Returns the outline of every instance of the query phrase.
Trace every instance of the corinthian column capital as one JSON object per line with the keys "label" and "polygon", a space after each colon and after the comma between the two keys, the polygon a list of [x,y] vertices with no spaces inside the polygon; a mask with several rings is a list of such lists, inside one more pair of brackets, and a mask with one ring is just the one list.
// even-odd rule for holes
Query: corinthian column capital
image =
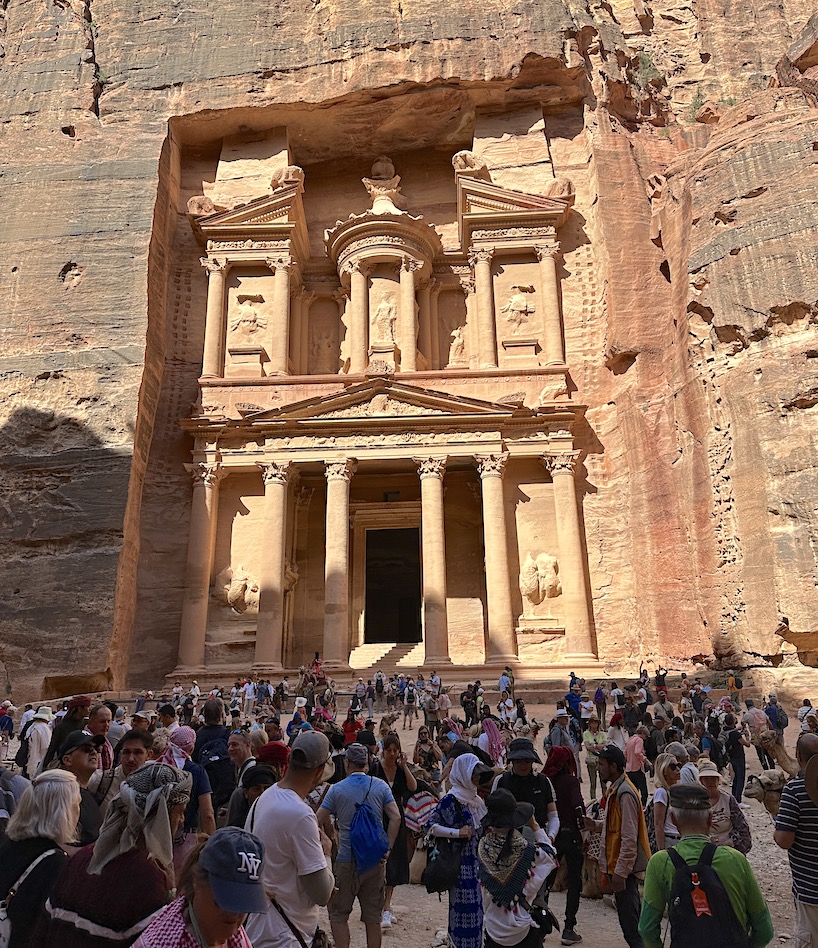
{"label": "corinthian column capital", "polygon": [[349,482],[357,467],[357,459],[349,458],[343,459],[331,460],[325,462],[325,476],[327,481],[336,480],[344,480]]}
{"label": "corinthian column capital", "polygon": [[265,265],[274,273],[278,270],[290,270],[296,266],[295,262],[289,254],[286,254],[278,256],[265,258]]}
{"label": "corinthian column capital", "polygon": [[493,257],[495,252],[493,248],[480,248],[470,250],[468,254],[468,258],[471,265],[474,266],[478,263],[486,262],[490,263]]}
{"label": "corinthian column capital", "polygon": [[502,478],[509,455],[506,451],[497,455],[475,455],[474,459],[477,465],[481,479],[488,477],[495,477]]}
{"label": "corinthian column capital", "polygon": [[404,256],[401,258],[400,269],[401,269],[412,273],[422,268],[423,263],[410,256]]}
{"label": "corinthian column capital", "polygon": [[227,261],[225,258],[205,257],[201,257],[200,262],[201,266],[206,269],[208,273],[223,271],[227,269]]}
{"label": "corinthian column capital", "polygon": [[580,450],[543,455],[541,459],[546,469],[551,476],[565,474],[574,475],[576,467],[576,463],[580,455]]}
{"label": "corinthian column capital", "polygon": [[437,478],[442,480],[445,473],[447,461],[447,457],[432,457],[422,458],[416,457],[412,459],[417,464],[420,478],[423,479],[429,477]]}
{"label": "corinthian column capital", "polygon": [[212,487],[225,477],[226,473],[220,463],[196,463],[192,464],[185,464],[185,468],[191,476],[194,483],[194,487],[201,484],[207,487]]}
{"label": "corinthian column capital", "polygon": [[539,261],[543,261],[545,259],[549,259],[556,260],[559,254],[559,247],[556,245],[537,245],[534,249]]}
{"label": "corinthian column capital", "polygon": [[258,462],[256,466],[260,469],[265,487],[271,484],[276,484],[287,485],[290,474],[290,461],[279,462],[271,461],[270,462]]}

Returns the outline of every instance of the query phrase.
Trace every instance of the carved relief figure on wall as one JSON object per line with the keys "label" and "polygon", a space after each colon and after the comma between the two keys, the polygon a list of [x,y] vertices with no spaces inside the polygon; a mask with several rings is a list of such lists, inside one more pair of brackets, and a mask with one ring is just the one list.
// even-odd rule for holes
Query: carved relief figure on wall
{"label": "carved relief figure on wall", "polygon": [[463,327],[457,326],[452,330],[451,335],[452,341],[450,345],[448,364],[451,366],[466,364],[464,331]]}
{"label": "carved relief figure on wall", "polygon": [[373,345],[387,346],[395,344],[395,325],[397,317],[397,309],[392,299],[383,299],[374,314],[373,319]]}
{"label": "carved relief figure on wall", "polygon": [[230,332],[250,337],[261,329],[267,329],[267,320],[260,312],[260,307],[264,301],[264,297],[260,295],[239,295],[237,299],[238,305],[230,320]]}
{"label": "carved relief figure on wall", "polygon": [[237,565],[235,568],[228,566],[218,574],[213,585],[212,592],[214,599],[230,607],[233,613],[240,615],[248,611],[257,613],[259,597],[259,585],[242,565]]}
{"label": "carved relief figure on wall", "polygon": [[532,605],[538,605],[547,599],[554,598],[560,595],[562,591],[559,575],[559,565],[557,559],[544,551],[535,558],[529,550],[520,572],[520,588],[523,595]]}
{"label": "carved relief figure on wall", "polygon": [[310,351],[313,358],[313,371],[317,374],[335,374],[338,370],[338,357],[335,342],[331,333],[326,330],[315,334],[312,340]]}
{"label": "carved relief figure on wall", "polygon": [[511,295],[507,303],[501,308],[501,312],[507,314],[507,318],[514,331],[521,331],[528,322],[529,317],[537,311],[531,295],[536,291],[532,285],[512,285],[511,290]]}

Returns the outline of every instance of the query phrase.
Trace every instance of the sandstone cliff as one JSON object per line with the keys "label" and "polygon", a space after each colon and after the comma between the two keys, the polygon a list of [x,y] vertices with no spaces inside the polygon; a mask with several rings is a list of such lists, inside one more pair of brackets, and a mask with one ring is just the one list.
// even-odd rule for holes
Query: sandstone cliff
{"label": "sandstone cliff", "polygon": [[155,680],[174,665],[190,487],[181,466],[190,449],[176,423],[189,412],[201,363],[203,283],[175,265],[186,203],[224,136],[286,123],[307,162],[398,149],[465,145],[476,110],[538,104],[545,114],[555,171],[577,178],[576,247],[563,287],[567,342],[577,364],[575,397],[587,403],[585,520],[598,636],[613,664],[628,664],[641,654],[681,660],[697,654],[776,664],[781,659],[780,617],[795,635],[816,632],[815,407],[818,403],[816,118],[814,25],[800,0],[741,6],[674,0],[590,0],[339,3],[334,0],[126,4],[119,0],[1,0],[0,5],[0,161],[2,340],[0,351],[0,463],[5,568],[0,596],[1,660],[16,695],[42,686],[51,694],[123,683],[129,662],[136,678]]}

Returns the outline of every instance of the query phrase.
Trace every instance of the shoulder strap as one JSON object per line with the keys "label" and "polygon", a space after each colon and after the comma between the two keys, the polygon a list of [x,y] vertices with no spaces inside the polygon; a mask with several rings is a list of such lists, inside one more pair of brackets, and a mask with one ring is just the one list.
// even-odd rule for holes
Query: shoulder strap
{"label": "shoulder strap", "polygon": [[704,865],[708,866],[712,866],[712,861],[716,851],[717,847],[714,843],[708,843],[704,848],[700,856],[699,862]]}
{"label": "shoulder strap", "polygon": [[688,864],[678,852],[675,848],[672,847],[666,851],[676,871],[688,869]]}
{"label": "shoulder strap", "polygon": [[249,818],[250,832],[253,833],[254,831],[255,815],[256,806],[260,797],[257,797],[251,806],[248,816]]}
{"label": "shoulder strap", "polygon": [[302,948],[308,948],[307,944],[301,933],[292,922],[282,908],[273,895],[268,892],[268,896],[272,904],[290,929],[292,933]]}
{"label": "shoulder strap", "polygon": [[41,862],[48,857],[55,854],[59,851],[57,848],[51,848],[38,856],[34,860],[24,871],[14,884],[9,890],[3,902],[7,904],[20,887],[21,887],[28,877]]}

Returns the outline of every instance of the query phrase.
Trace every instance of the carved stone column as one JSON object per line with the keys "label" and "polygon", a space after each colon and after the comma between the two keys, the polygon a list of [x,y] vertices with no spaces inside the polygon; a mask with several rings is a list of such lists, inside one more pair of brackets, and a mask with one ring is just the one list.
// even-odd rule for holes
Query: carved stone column
{"label": "carved stone column", "polygon": [[349,507],[350,482],[358,462],[352,458],[325,462],[325,474],[327,482],[326,510],[324,640],[323,656],[326,668],[337,671],[349,669],[349,550],[350,540]]}
{"label": "carved stone column", "polygon": [[185,585],[181,622],[177,670],[201,670],[204,666],[211,572],[213,564],[216,519],[218,514],[218,485],[224,474],[220,464],[190,464],[185,466],[193,479],[193,490],[189,538],[186,564]]}
{"label": "carved stone column", "polygon": [[583,551],[575,481],[575,467],[580,451],[562,453],[544,455],[542,461],[552,478],[555,509],[557,539],[559,547],[559,571],[562,588],[566,634],[565,645],[566,659],[596,659],[596,644],[591,619],[591,603],[589,595],[587,565]]}
{"label": "carved stone column", "polygon": [[302,286],[300,301],[301,305],[300,312],[300,331],[301,339],[300,348],[301,360],[298,366],[298,371],[302,374],[306,375],[309,371],[310,345],[311,344],[309,314],[310,308],[315,298],[315,293],[310,291],[305,291]]}
{"label": "carved stone column", "polygon": [[290,306],[290,272],[293,262],[289,255],[276,258],[268,258],[265,263],[274,272],[274,294],[272,318],[272,330],[270,334],[269,374],[289,374]]}
{"label": "carved stone column", "polygon": [[421,263],[408,256],[402,258],[400,268],[400,300],[397,331],[397,341],[400,352],[400,372],[416,371],[417,363],[417,337],[418,333],[417,316],[417,305],[414,272],[421,267]]}
{"label": "carved stone column", "polygon": [[285,560],[288,479],[290,462],[263,462],[256,465],[261,469],[265,491],[261,560],[259,579],[259,606],[253,671],[260,673],[281,671],[282,667],[282,651],[284,620]]}
{"label": "carved stone column", "polygon": [[421,484],[421,510],[422,570],[425,647],[425,664],[435,666],[451,662],[449,654],[447,610],[447,589],[443,479],[445,474],[446,458],[415,458],[419,472]]}
{"label": "carved stone column", "polygon": [[516,634],[513,621],[508,560],[507,531],[503,484],[503,476],[508,454],[475,456],[480,476],[482,497],[489,642],[487,662],[496,663],[518,662]]}
{"label": "carved stone column", "polygon": [[421,280],[418,285],[418,312],[419,328],[418,345],[421,352],[427,358],[428,367],[432,367],[432,342],[431,319],[431,280]]}
{"label": "carved stone column", "polygon": [[364,374],[368,363],[369,294],[368,277],[372,267],[356,259],[349,264],[351,274],[350,297],[351,314],[348,323],[350,338],[349,354],[350,362],[349,374]]}
{"label": "carved stone column", "polygon": [[302,362],[302,334],[301,330],[303,315],[303,302],[304,294],[303,287],[298,286],[291,290],[290,311],[290,362],[298,375]]}
{"label": "carved stone column", "polygon": [[431,343],[430,368],[435,369],[439,369],[443,367],[441,363],[440,340],[439,309],[439,298],[441,287],[439,280],[431,280],[430,307],[430,329]]}
{"label": "carved stone column", "polygon": [[204,257],[199,260],[208,273],[208,285],[202,377],[220,377],[224,372],[221,358],[225,332],[224,305],[227,262],[223,259]]}
{"label": "carved stone column", "polygon": [[546,364],[561,364],[565,362],[564,340],[560,316],[559,284],[557,272],[557,259],[559,251],[556,246],[539,246],[535,248],[540,265],[540,278],[543,315],[543,349]]}
{"label": "carved stone column", "polygon": [[481,368],[497,367],[497,344],[493,284],[491,270],[491,262],[494,251],[488,248],[470,251],[469,258],[474,268],[477,308],[479,364]]}

